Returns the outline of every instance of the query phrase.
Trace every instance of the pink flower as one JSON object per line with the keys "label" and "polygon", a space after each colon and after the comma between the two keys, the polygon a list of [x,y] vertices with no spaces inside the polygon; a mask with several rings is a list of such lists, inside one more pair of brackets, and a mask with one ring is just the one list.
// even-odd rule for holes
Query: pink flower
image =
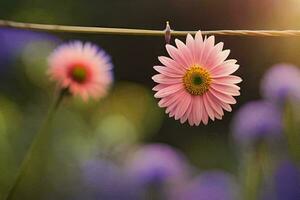
{"label": "pink flower", "polygon": [[188,120],[190,125],[198,125],[202,122],[207,125],[209,118],[214,121],[214,119],[222,119],[225,110],[230,112],[232,109],[230,105],[237,103],[233,96],[240,96],[239,88],[236,84],[242,82],[241,78],[230,74],[238,70],[237,60],[232,59],[226,60],[231,50],[223,50],[223,44],[222,42],[215,45],[215,37],[211,36],[203,40],[201,32],[199,30],[194,38],[189,34],[186,39],[186,44],[177,39],[175,41],[177,48],[171,45],[166,45],[166,48],[171,58],[162,56],[158,58],[164,66],[154,66],[154,69],[160,73],[151,78],[159,84],[152,89],[156,92],[155,97],[161,99],[158,103],[160,107],[166,107],[166,113],[183,123]]}
{"label": "pink flower", "polygon": [[108,88],[112,81],[112,74],[111,70],[113,66],[110,61],[110,57],[102,50],[101,50],[96,46],[90,43],[86,43],[84,44],[79,41],[61,45],[51,54],[48,61],[50,67],[48,73],[51,79],[57,81],[58,85],[62,89],[68,89],[71,94],[81,96],[85,101],[92,97],[95,99],[98,99],[106,95]]}

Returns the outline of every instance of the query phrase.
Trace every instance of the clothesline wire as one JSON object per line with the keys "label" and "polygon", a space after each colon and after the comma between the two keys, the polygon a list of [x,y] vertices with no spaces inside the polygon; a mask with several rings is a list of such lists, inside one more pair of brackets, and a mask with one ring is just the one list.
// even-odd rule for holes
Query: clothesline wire
{"label": "clothesline wire", "polygon": [[[92,34],[120,35],[145,36],[164,36],[167,32],[164,30],[153,30],[141,29],[119,28],[96,27],[80,26],[59,25],[51,24],[47,24],[29,23],[19,22],[7,20],[0,20],[0,27],[7,27],[19,29],[32,30],[36,31],[57,32],[81,33]],[[208,31],[202,31],[202,35],[214,35],[237,36],[272,37],[281,37],[296,36],[300,36],[300,30],[212,30]],[[184,36],[189,33],[194,35],[198,31],[183,31],[171,30],[171,36]]]}

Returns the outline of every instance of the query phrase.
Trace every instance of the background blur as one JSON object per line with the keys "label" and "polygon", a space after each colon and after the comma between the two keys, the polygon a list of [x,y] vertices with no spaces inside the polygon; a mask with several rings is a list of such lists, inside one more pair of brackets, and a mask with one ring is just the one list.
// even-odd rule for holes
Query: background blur
{"label": "background blur", "polygon": [[[237,98],[238,104],[233,107],[233,113],[226,113],[222,121],[210,122],[208,126],[190,127],[186,124],[182,125],[177,121],[168,118],[163,109],[158,108],[152,89],[154,82],[150,79],[155,73],[152,66],[158,64],[157,56],[166,55],[163,37],[137,36],[116,36],[60,33],[52,34],[0,28],[0,197],[11,183],[18,167],[34,135],[41,126],[41,122],[53,97],[54,84],[48,80],[45,73],[47,66],[46,57],[60,43],[76,39],[96,43],[111,55],[114,66],[115,82],[109,96],[99,102],[84,103],[79,99],[71,99],[65,102],[57,114],[53,123],[51,144],[43,154],[44,161],[39,160],[37,169],[46,171],[42,181],[35,177],[35,173],[29,174],[18,191],[18,199],[75,199],[74,192],[80,188],[77,175],[81,162],[95,157],[109,156],[116,160],[122,160],[136,145],[155,142],[166,143],[180,150],[194,166],[202,170],[211,169],[218,169],[238,175],[238,151],[235,147],[229,134],[230,122],[233,114],[240,106],[248,101],[260,98],[259,89],[260,80],[266,70],[274,64],[285,62],[300,65],[300,38],[274,38],[217,36],[217,41],[224,41],[226,48],[231,49],[230,58],[236,58],[241,67],[236,74],[242,77],[241,90],[242,95]],[[155,29],[164,29],[166,21],[170,21],[172,29],[181,30],[254,29],[300,29],[300,1],[296,0],[161,0],[89,0],[63,0],[0,0],[0,18],[25,22],[91,26]]]}

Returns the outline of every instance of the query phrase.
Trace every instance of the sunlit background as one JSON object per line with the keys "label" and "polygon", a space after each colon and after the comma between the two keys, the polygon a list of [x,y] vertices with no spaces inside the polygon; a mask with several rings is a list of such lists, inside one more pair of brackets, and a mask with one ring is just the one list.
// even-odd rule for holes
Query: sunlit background
{"label": "sunlit background", "polygon": [[[51,199],[81,200],[116,199],[168,199],[217,200],[244,199],[243,185],[253,180],[246,180],[250,171],[257,171],[255,166],[247,168],[249,153],[244,144],[237,144],[231,132],[233,125],[233,118],[241,107],[251,101],[262,99],[261,90],[261,80],[266,71],[276,64],[285,62],[300,67],[300,38],[294,37],[267,38],[263,37],[218,36],[215,40],[224,42],[226,48],[231,50],[230,58],[236,58],[241,67],[235,74],[242,77],[241,94],[237,99],[238,103],[233,106],[233,112],[226,113],[222,121],[209,122],[208,126],[191,127],[187,124],[181,124],[165,114],[163,109],[159,108],[152,89],[155,84],[151,78],[155,73],[153,66],[159,64],[158,56],[167,54],[163,37],[141,36],[130,36],[34,32],[0,27],[0,199],[4,197],[13,181],[26,152],[40,127],[53,97],[56,85],[47,78],[47,57],[55,47],[64,42],[72,40],[90,41],[104,49],[111,55],[114,66],[114,83],[108,95],[103,100],[85,103],[79,98],[70,98],[63,102],[51,125],[51,136],[46,146],[42,148],[18,187],[13,198],[18,200]],[[102,0],[95,1],[73,0],[0,0],[0,19],[28,22],[73,25],[153,29],[164,30],[166,20],[170,22],[172,29],[179,30],[258,29],[300,29],[300,0],[294,0],[142,0]],[[271,150],[272,167],[262,164],[268,174],[275,179],[287,181],[288,188],[271,187],[268,181],[264,180],[259,189],[259,197],[249,197],[249,199],[283,199],[300,200],[300,173],[291,156],[286,156],[285,141]],[[299,110],[299,104],[295,104],[292,111]],[[299,125],[294,132],[300,135]],[[283,117],[283,125],[290,118]],[[240,116],[247,121],[248,114]],[[299,147],[295,154],[299,153]]]}

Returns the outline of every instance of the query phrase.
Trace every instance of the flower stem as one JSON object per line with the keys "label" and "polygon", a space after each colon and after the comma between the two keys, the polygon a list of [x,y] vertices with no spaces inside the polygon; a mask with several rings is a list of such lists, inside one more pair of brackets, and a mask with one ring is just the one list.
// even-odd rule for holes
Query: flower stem
{"label": "flower stem", "polygon": [[248,153],[246,159],[245,159],[243,176],[244,180],[244,199],[249,200],[255,200],[259,198],[260,193],[259,189],[263,182],[267,180],[269,175],[268,173],[271,169],[270,170],[271,164],[269,158],[267,147],[267,145],[263,142],[258,144],[257,144],[253,151]]}
{"label": "flower stem", "polygon": [[285,134],[287,139],[289,150],[291,155],[295,161],[299,164],[300,162],[300,136],[299,132],[300,128],[296,119],[292,103],[288,102],[285,104],[284,116]]}
{"label": "flower stem", "polygon": [[28,150],[25,155],[15,179],[13,183],[9,189],[7,194],[4,198],[3,200],[10,200],[12,199],[14,194],[26,171],[32,159],[34,153],[38,147],[45,136],[50,125],[53,117],[55,113],[63,99],[66,93],[66,91],[65,90],[61,90],[61,91],[54,102],[50,107],[47,115],[44,121],[40,130],[35,136]]}

